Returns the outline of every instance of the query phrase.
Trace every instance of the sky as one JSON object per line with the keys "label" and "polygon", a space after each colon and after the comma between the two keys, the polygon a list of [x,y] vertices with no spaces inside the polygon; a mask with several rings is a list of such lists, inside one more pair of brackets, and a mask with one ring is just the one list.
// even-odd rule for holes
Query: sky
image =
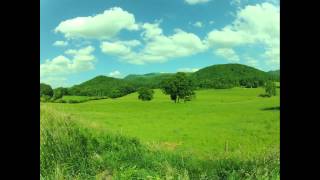
{"label": "sky", "polygon": [[49,84],[53,87],[69,87],[83,82],[99,75],[122,78],[130,74],[144,74],[154,72],[193,72],[204,67],[216,64],[238,63],[252,66],[265,71],[280,69],[280,15],[279,0],[146,0],[40,0],[40,82]]}

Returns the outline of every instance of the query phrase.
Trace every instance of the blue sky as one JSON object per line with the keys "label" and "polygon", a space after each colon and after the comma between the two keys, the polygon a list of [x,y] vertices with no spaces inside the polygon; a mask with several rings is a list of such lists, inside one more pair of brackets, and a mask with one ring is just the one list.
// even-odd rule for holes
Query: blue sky
{"label": "blue sky", "polygon": [[61,86],[71,86],[92,78],[98,75],[106,75],[121,78],[129,74],[143,74],[153,72],[160,72],[195,71],[200,68],[215,64],[236,63],[246,64],[265,71],[279,69],[280,44],[279,39],[279,2],[275,0],[170,0],[40,0],[40,81],[56,87]]}

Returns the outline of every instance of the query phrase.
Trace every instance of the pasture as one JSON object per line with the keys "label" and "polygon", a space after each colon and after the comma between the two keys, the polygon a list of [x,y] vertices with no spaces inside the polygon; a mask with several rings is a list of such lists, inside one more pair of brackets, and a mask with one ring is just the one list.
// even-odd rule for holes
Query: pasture
{"label": "pasture", "polygon": [[152,149],[168,151],[179,154],[191,154],[202,159],[212,159],[226,157],[240,157],[244,159],[255,157],[262,157],[269,153],[278,153],[280,141],[280,100],[279,95],[269,98],[258,97],[265,91],[261,88],[234,88],[230,89],[218,89],[202,90],[196,91],[196,99],[186,103],[173,103],[168,96],[164,95],[160,90],[155,90],[154,100],[147,102],[139,101],[136,93],[130,94],[121,98],[92,101],[76,104],[46,103],[40,105],[45,106],[67,114],[78,123],[82,126],[90,129],[92,133],[105,132],[112,134],[119,134],[124,136],[137,138],[144,144]]}

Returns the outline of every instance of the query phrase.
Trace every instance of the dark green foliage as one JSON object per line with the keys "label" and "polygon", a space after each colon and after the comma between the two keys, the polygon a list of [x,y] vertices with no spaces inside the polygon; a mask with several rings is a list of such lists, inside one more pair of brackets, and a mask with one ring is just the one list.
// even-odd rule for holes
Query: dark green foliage
{"label": "dark green foliage", "polygon": [[126,95],[135,91],[136,89],[132,84],[122,79],[120,79],[104,76],[98,76],[94,78],[79,85],[74,86],[69,89],[69,93],[70,95],[83,96],[108,96],[113,98],[118,97],[120,97]]}
{"label": "dark green foliage", "polygon": [[277,95],[276,94],[276,86],[274,82],[270,81],[268,81],[265,86],[265,91],[266,93],[269,97]]}
{"label": "dark green foliage", "polygon": [[47,96],[52,97],[53,95],[53,90],[50,85],[44,84],[45,83],[40,83],[40,97],[43,96]]}
{"label": "dark green foliage", "polygon": [[192,76],[195,80],[197,86],[201,88],[206,88],[225,89],[234,87],[239,86],[250,88],[255,88],[263,85],[265,81],[271,78],[268,73],[265,72],[246,65],[238,64],[223,64],[219,65],[215,65],[211,66],[201,69],[193,74]]}
{"label": "dark green foliage", "polygon": [[60,87],[53,90],[54,93],[52,98],[54,99],[52,100],[56,100],[62,98],[64,95],[68,95],[68,89],[66,88]]}
{"label": "dark green foliage", "polygon": [[179,102],[180,100],[184,100],[184,101],[188,100],[188,101],[192,99],[193,96],[195,96],[194,87],[192,80],[189,78],[188,78],[186,74],[181,72],[177,72],[173,77],[167,79],[162,82],[162,89],[165,94],[170,95],[171,100],[172,100],[175,102]]}
{"label": "dark green foliage", "polygon": [[161,83],[163,80],[173,76],[175,74],[173,73],[148,73],[150,74],[138,75],[128,75],[123,79],[133,84],[136,88],[145,87],[152,88],[150,89],[160,88]]}
{"label": "dark green foliage", "polygon": [[143,101],[149,101],[153,99],[154,91],[151,89],[144,87],[138,89],[138,95],[139,93],[138,98],[139,99]]}
{"label": "dark green foliage", "polygon": [[[250,88],[254,88],[263,86],[267,80],[280,79],[276,72],[280,71],[270,72],[265,72],[252,67],[240,64],[220,64],[206,67],[194,73],[185,73],[188,78],[192,80],[194,88],[205,88],[226,89],[240,86]],[[120,79],[104,76],[98,76],[88,81],[72,87],[68,89],[68,94],[78,96],[107,96],[113,98],[121,97],[133,92],[142,87],[146,87],[151,89],[162,88],[165,81],[173,77],[178,73],[148,73],[150,74],[138,75],[127,75],[124,79]],[[171,99],[178,99],[178,96],[173,95]]]}
{"label": "dark green foliage", "polygon": [[270,79],[273,81],[278,81],[279,83],[280,79],[280,70],[275,70],[273,71],[269,71],[268,74],[272,77]]}

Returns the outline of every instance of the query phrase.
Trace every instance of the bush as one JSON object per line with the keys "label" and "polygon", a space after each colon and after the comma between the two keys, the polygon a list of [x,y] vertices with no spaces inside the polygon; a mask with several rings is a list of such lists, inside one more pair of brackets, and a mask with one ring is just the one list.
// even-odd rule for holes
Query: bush
{"label": "bush", "polygon": [[58,99],[53,102],[60,103],[67,103],[67,101],[63,99]]}
{"label": "bush", "polygon": [[45,96],[47,96],[52,97],[53,95],[53,91],[50,85],[42,83],[40,83],[40,97]]}
{"label": "bush", "polygon": [[274,82],[270,81],[269,80],[266,84],[265,89],[266,94],[270,96],[268,97],[275,96],[276,96],[276,86]]}
{"label": "bush", "polygon": [[40,97],[40,102],[50,102],[51,97],[46,95],[44,95]]}
{"label": "bush", "polygon": [[79,103],[83,101],[71,99],[66,102],[71,103]]}
{"label": "bush", "polygon": [[138,88],[138,92],[139,96],[138,94],[138,99],[142,100],[143,101],[149,101],[153,99],[153,97],[154,91],[151,89],[144,87],[139,89]]}

